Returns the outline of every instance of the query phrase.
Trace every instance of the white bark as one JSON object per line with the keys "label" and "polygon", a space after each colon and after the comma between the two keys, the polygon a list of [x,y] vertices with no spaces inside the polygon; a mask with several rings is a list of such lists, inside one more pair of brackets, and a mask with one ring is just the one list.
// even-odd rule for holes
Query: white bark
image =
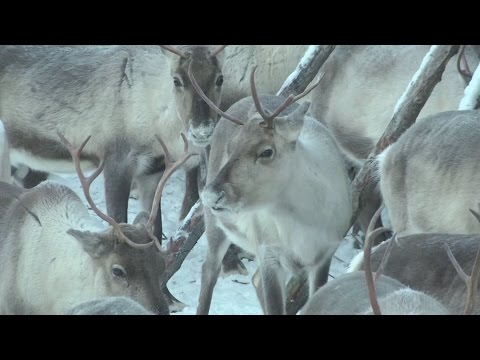
{"label": "white bark", "polygon": [[469,84],[466,88],[464,92],[464,96],[461,101],[458,110],[473,110],[477,108],[477,104],[479,104],[480,100],[480,64],[475,71],[471,80]]}

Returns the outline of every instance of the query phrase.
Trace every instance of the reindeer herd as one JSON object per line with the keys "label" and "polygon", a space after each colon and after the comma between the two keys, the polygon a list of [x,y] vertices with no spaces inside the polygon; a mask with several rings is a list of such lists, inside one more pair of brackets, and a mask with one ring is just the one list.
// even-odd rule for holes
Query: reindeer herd
{"label": "reindeer herd", "polygon": [[[359,170],[385,129],[396,104],[430,47],[421,45],[402,46],[338,45],[320,69],[323,74],[300,94],[275,95],[307,50],[307,46],[221,45],[223,46],[0,46],[0,314],[169,314],[173,298],[162,289],[163,274],[171,267],[172,248],[162,244],[161,195],[167,179],[181,166],[185,171],[185,192],[180,215],[181,221],[199,199],[203,205],[208,252],[202,268],[197,314],[208,314],[216,282],[228,251],[236,257],[236,246],[255,256],[259,268],[252,279],[264,314],[286,314],[287,280],[306,271],[309,297],[300,314],[443,314],[480,313],[476,291],[480,268],[480,214],[476,211],[480,198],[480,167],[476,154],[480,147],[480,110],[457,111],[470,71],[479,65],[480,46],[467,46],[450,62],[416,123],[375,159],[375,190],[381,197],[372,196],[357,220],[366,237],[365,252],[353,259],[348,273],[327,282],[332,256],[349,229],[353,211],[349,169]],[[76,172],[93,215],[73,189],[45,178],[48,173]],[[388,228],[376,228],[383,201],[394,235],[370,251],[372,241]],[[90,185],[103,172],[107,213],[100,210],[90,194]],[[137,188],[142,210],[131,224],[126,216],[131,189]],[[83,171],[94,171],[88,178]]]}

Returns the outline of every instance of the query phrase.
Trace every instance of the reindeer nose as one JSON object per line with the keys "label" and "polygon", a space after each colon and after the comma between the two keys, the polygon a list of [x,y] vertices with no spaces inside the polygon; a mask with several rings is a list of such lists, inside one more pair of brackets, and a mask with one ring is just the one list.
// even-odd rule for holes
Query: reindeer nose
{"label": "reindeer nose", "polygon": [[192,128],[189,133],[189,134],[192,138],[192,139],[200,141],[208,141],[211,137],[213,134],[214,129],[213,125],[208,127]]}

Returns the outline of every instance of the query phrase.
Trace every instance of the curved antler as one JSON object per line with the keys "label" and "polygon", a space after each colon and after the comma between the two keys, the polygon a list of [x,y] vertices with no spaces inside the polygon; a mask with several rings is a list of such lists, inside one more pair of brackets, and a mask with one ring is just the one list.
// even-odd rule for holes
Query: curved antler
{"label": "curved antler", "polygon": [[160,45],[160,47],[185,59],[189,59],[189,55],[181,50],[173,46],[167,45]]}
{"label": "curved antler", "polygon": [[209,106],[214,111],[221,116],[239,125],[244,125],[244,123],[240,120],[224,112],[217,107],[205,94],[196,81],[193,75],[192,70],[192,66],[193,60],[191,60],[189,66],[188,71],[188,75],[192,84],[192,85],[199,95]]}
{"label": "curved antler", "polygon": [[84,194],[87,201],[94,212],[102,219],[112,226],[116,234],[120,240],[135,248],[142,249],[148,248],[154,244],[154,240],[145,244],[139,244],[132,241],[126,236],[123,233],[118,223],[112,218],[103,212],[97,207],[92,198],[90,192],[90,186],[103,170],[104,166],[104,160],[102,160],[100,166],[95,170],[93,174],[86,178],[80,166],[80,155],[83,149],[92,136],[88,136],[87,139],[78,147],[76,147],[69,142],[63,134],[57,131],[57,133],[63,143],[69,151],[75,164],[77,174],[81,183]]}
{"label": "curved antler", "polygon": [[389,230],[384,227],[378,228],[374,230],[375,225],[380,215],[383,208],[383,204],[375,213],[372,218],[370,222],[367,230],[365,242],[364,247],[364,267],[368,290],[371,304],[373,311],[374,315],[381,315],[380,307],[379,305],[374,282],[373,273],[371,267],[371,251],[373,244],[374,240],[378,235],[387,230]]}
{"label": "curved antler", "polygon": [[276,117],[289,106],[302,98],[310,93],[314,88],[318,86],[323,76],[320,77],[314,84],[310,86],[303,92],[297,96],[289,95],[285,101],[271,114],[267,113],[262,106],[260,101],[255,82],[255,73],[258,66],[254,66],[250,78],[250,82],[252,95],[256,108],[258,112],[264,120],[261,124],[264,128],[273,129],[273,122]]}

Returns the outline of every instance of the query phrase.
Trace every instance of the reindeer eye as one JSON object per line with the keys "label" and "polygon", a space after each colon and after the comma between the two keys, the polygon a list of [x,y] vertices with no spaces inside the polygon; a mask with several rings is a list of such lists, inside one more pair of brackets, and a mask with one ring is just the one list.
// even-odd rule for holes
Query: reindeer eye
{"label": "reindeer eye", "polygon": [[127,273],[124,267],[120,265],[113,265],[112,270],[112,274],[114,277],[125,278],[127,277]]}
{"label": "reindeer eye", "polygon": [[177,87],[181,87],[182,85],[182,84],[179,78],[175,77],[174,78],[174,85]]}
{"label": "reindeer eye", "polygon": [[221,75],[217,78],[216,82],[216,86],[222,86],[224,81],[223,75]]}
{"label": "reindeer eye", "polygon": [[267,149],[265,150],[261,153],[259,157],[262,158],[270,158],[272,157],[274,153],[273,149]]}

